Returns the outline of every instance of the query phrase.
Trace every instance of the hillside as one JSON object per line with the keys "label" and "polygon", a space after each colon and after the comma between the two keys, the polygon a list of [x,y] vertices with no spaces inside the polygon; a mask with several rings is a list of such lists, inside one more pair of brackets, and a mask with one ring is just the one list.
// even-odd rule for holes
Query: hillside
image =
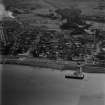
{"label": "hillside", "polygon": [[[49,27],[54,29],[58,29],[59,25],[59,20],[52,20],[52,19],[47,17],[46,15],[48,15],[49,14],[49,10],[53,9],[54,10],[60,8],[68,8],[72,7],[81,9],[82,10],[82,14],[88,16],[96,16],[100,17],[101,15],[105,16],[105,8],[101,9],[98,9],[100,4],[100,6],[104,4],[105,2],[101,0],[87,0],[89,1],[85,0],[4,0],[4,4],[6,7],[7,8],[11,10],[15,13],[16,13],[16,15],[17,20],[21,20],[20,21],[25,23],[25,27],[27,23],[28,24],[36,26],[36,25]],[[45,14],[45,18],[44,16],[40,16]],[[38,15],[37,15],[38,13],[42,15]],[[17,14],[16,11],[19,12]],[[17,10],[15,11],[13,10]]]}
{"label": "hillside", "polygon": [[[84,15],[91,16],[98,16],[98,17],[102,15],[104,15],[105,17],[105,9],[101,10],[97,9],[99,5],[105,4],[104,3],[104,2],[100,0],[87,0],[89,1],[85,0],[4,0],[4,4],[6,7],[6,8],[11,10],[15,13],[17,14],[15,15],[17,19],[18,20],[26,24],[24,25],[27,26],[27,24],[33,25],[36,26],[36,25],[50,27],[52,29],[59,29],[59,22],[60,24],[59,20],[53,20],[50,18],[46,16],[47,15],[49,14],[49,10],[53,9],[54,10],[60,8],[68,8],[72,7],[81,9],[82,10],[82,14]],[[36,14],[42,14],[39,16],[39,15]],[[41,16],[42,15],[43,15],[45,16]],[[99,2],[100,1],[102,2]]]}
{"label": "hillside", "polygon": [[[24,8],[31,8],[32,10],[38,8],[60,8],[71,7],[71,6],[79,8],[83,11],[83,14],[90,15],[95,14],[99,14],[99,12],[101,12],[96,9],[99,2],[99,0],[4,0],[4,5],[5,3],[6,7],[11,6],[9,7]],[[103,11],[105,11],[104,9]]]}

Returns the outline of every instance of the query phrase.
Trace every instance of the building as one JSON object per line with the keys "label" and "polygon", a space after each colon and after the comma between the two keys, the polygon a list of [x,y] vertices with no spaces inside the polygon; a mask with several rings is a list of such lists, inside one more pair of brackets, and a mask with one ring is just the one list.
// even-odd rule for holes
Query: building
{"label": "building", "polygon": [[2,42],[6,43],[6,38],[4,34],[3,28],[3,24],[1,20],[0,23],[0,42]]}
{"label": "building", "polygon": [[5,18],[1,21],[0,22],[0,42],[2,42],[6,44],[7,43],[16,39],[16,34],[17,36],[19,32],[20,33],[22,30],[21,24],[17,21],[14,19],[9,18]]}

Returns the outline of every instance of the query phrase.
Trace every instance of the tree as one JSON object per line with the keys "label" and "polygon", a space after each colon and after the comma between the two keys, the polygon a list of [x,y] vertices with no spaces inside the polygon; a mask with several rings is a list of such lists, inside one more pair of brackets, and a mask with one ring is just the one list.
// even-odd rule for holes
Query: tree
{"label": "tree", "polygon": [[63,9],[57,9],[55,12],[60,15],[61,15],[61,19],[63,20],[66,19],[67,21],[67,23],[73,23],[84,24],[81,18],[81,15],[82,11],[80,9],[76,8],[65,8]]}

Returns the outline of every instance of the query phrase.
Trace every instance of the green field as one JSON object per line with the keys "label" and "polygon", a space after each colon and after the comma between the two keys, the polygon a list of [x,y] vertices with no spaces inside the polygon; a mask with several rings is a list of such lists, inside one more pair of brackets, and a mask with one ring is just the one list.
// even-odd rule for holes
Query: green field
{"label": "green field", "polygon": [[85,0],[4,0],[4,4],[7,6],[11,6],[19,8],[35,8],[35,9],[40,7],[41,8],[52,8],[50,7],[54,8],[58,8],[71,7],[71,6],[82,9],[83,13],[88,14],[86,15],[90,15],[95,14],[99,11],[95,9],[97,7],[99,0],[87,0],[89,1]]}

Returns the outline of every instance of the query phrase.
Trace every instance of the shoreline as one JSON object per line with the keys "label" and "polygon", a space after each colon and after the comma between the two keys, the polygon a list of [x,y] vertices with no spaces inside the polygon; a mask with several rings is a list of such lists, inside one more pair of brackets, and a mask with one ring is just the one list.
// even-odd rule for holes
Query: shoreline
{"label": "shoreline", "polygon": [[[1,61],[0,59],[0,64],[12,64],[17,65],[30,66],[44,68],[49,68],[63,71],[68,70],[73,70],[75,71],[79,69],[78,64],[77,66],[76,62],[70,61],[53,60],[51,60],[40,58],[34,58],[28,57],[21,59],[14,57],[12,58],[8,57],[10,58],[6,57],[2,57]],[[84,67],[83,65],[83,69],[84,71],[82,72],[91,73],[105,73],[105,68],[103,67],[102,67],[95,65],[85,65]]]}
{"label": "shoreline", "polygon": [[17,58],[19,59],[15,58],[15,59],[8,58],[10,59],[6,58],[3,58],[0,62],[0,64],[13,64],[27,66],[35,66],[33,67],[37,66],[35,67],[49,68],[61,70],[70,69],[78,69],[78,67],[77,67],[75,62],[71,62],[56,60],[51,60],[40,58],[27,58],[23,59],[25,58],[21,59]]}

